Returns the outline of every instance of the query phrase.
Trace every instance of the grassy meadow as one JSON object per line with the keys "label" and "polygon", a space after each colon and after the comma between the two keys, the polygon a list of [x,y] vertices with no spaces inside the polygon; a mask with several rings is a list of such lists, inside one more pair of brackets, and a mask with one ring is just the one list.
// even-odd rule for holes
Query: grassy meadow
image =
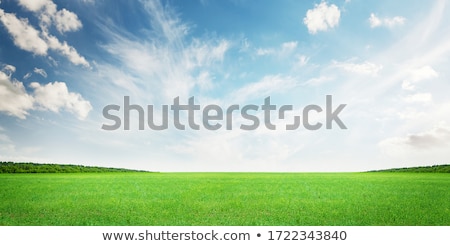
{"label": "grassy meadow", "polygon": [[446,173],[123,173],[108,173],[0,174],[0,225],[209,225],[450,225],[450,174]]}

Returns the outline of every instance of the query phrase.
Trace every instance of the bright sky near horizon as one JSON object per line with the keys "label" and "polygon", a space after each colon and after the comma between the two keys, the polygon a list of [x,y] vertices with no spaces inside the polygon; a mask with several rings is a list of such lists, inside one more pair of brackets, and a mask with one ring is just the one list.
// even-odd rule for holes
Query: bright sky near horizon
{"label": "bright sky near horizon", "polygon": [[[325,1],[271,1],[229,0],[168,1],[148,0],[133,1],[77,0],[71,1],[49,0],[1,0],[0,5],[0,161],[19,161],[49,163],[67,163],[163,171],[358,171],[410,166],[450,163],[450,5],[448,1],[369,1],[355,0]],[[301,115],[301,109],[312,103],[325,108],[325,95],[332,95],[334,109],[340,104],[347,104],[339,116],[348,128],[344,130],[334,125],[332,129],[307,130],[303,126],[296,130],[285,130],[283,120],[277,121],[277,130],[266,129],[262,123],[256,131],[240,130],[238,125],[245,120],[236,115],[234,130],[177,130],[169,120],[169,130],[138,130],[137,115],[132,113],[131,130],[104,131],[101,126],[112,122],[103,117],[102,109],[109,104],[124,105],[124,96],[129,96],[132,103],[144,106],[155,105],[156,120],[160,118],[162,104],[170,105],[177,96],[184,105],[192,95],[198,105],[219,104],[225,109],[232,104],[261,106],[269,95],[274,105],[294,105],[293,115]],[[323,114],[312,112],[312,122],[323,122]],[[195,120],[200,124],[202,114],[197,112]]]}

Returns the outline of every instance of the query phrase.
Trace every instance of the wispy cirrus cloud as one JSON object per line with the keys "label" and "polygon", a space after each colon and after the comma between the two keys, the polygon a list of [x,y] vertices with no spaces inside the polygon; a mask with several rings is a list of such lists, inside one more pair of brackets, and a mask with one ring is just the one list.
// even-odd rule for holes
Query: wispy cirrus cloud
{"label": "wispy cirrus cloud", "polygon": [[40,75],[45,78],[47,78],[47,74],[45,70],[43,69],[37,68],[35,67],[33,71],[35,73]]}
{"label": "wispy cirrus cloud", "polygon": [[407,19],[401,16],[397,16],[390,18],[380,18],[376,15],[373,13],[372,12],[368,20],[371,28],[381,27],[383,26],[385,27],[392,28],[403,25],[405,22],[406,20]]}
{"label": "wispy cirrus cloud", "polygon": [[367,61],[360,63],[356,63],[351,61],[347,61],[343,62],[333,61],[332,64],[333,67],[336,67],[352,73],[361,74],[373,75],[377,75],[378,73],[383,67],[382,65],[375,64],[371,62]]}
{"label": "wispy cirrus cloud", "polygon": [[124,30],[118,32],[108,29],[107,25],[100,24],[110,41],[102,47],[116,63],[116,65],[126,69],[124,76],[135,78],[127,83],[115,83],[125,85],[125,89],[139,87],[152,95],[154,99],[170,100],[176,96],[185,97],[194,90],[207,88],[211,86],[210,76],[214,73],[214,67],[222,63],[226,53],[230,48],[232,44],[229,40],[222,38],[193,38],[189,36],[189,26],[181,21],[171,9],[164,6],[158,1],[142,1],[143,5],[150,19],[152,31],[147,32],[146,38],[138,37]]}
{"label": "wispy cirrus cloud", "polygon": [[282,56],[280,57],[285,56],[293,54],[298,45],[298,42],[296,41],[288,41],[290,42],[285,42],[280,45],[280,47],[276,48],[260,48],[256,49],[256,55],[261,56],[271,55]]}
{"label": "wispy cirrus cloud", "polygon": [[230,101],[237,103],[257,98],[262,98],[284,92],[294,88],[300,84],[297,79],[291,76],[277,75],[267,75],[257,82],[249,83],[243,86],[231,93]]}

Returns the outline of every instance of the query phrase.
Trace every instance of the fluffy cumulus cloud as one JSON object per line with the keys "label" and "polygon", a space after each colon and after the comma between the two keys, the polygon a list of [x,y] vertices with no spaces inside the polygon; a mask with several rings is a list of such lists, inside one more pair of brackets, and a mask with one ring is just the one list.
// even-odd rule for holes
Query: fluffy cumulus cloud
{"label": "fluffy cumulus cloud", "polygon": [[75,48],[67,44],[67,42],[65,41],[61,43],[56,37],[49,34],[45,31],[43,31],[42,34],[45,38],[49,47],[54,50],[58,52],[69,59],[69,61],[76,65],[82,65],[86,67],[90,66],[89,62],[82,56],[79,54]]}
{"label": "fluffy cumulus cloud", "polygon": [[59,32],[64,33],[64,32],[73,31],[79,30],[82,26],[81,22],[76,14],[63,8],[62,10],[57,10],[57,5],[50,0],[19,0],[19,4],[29,11],[35,12],[38,16],[40,20],[42,26],[46,29],[53,24]]}
{"label": "fluffy cumulus cloud", "polygon": [[333,28],[339,24],[340,16],[340,10],[336,5],[332,4],[330,5],[326,2],[321,2],[320,4],[316,4],[314,8],[307,11],[306,16],[303,21],[306,26],[311,34],[315,34],[319,31],[326,31],[331,28]]}
{"label": "fluffy cumulus cloud", "polygon": [[11,74],[15,70],[14,66],[6,65],[0,72],[0,112],[23,119],[28,115],[30,110],[36,109],[41,110],[47,110],[57,112],[64,110],[74,114],[81,120],[86,118],[92,109],[90,102],[86,100],[78,93],[70,92],[64,82],[55,82],[44,85],[34,82],[30,84],[30,88],[34,90],[33,93],[28,93],[21,82],[11,78]]}
{"label": "fluffy cumulus cloud", "polygon": [[82,23],[81,22],[78,18],[76,14],[65,9],[63,9],[57,12],[56,13],[54,19],[57,30],[61,32],[75,31],[81,28],[82,27]]}
{"label": "fluffy cumulus cloud", "polygon": [[384,26],[390,28],[392,28],[403,25],[404,24],[406,20],[405,18],[401,16],[397,16],[390,18],[380,18],[378,17],[373,13],[372,12],[369,18],[370,27],[373,28]]}
{"label": "fluffy cumulus cloud", "polygon": [[41,85],[38,83],[34,82],[30,84],[30,87],[34,89],[34,98],[37,104],[39,109],[49,110],[53,112],[57,112],[61,109],[65,110],[74,114],[80,119],[85,119],[92,108],[91,104],[87,101],[83,99],[81,95],[77,93],[69,92],[68,88],[64,82],[57,82],[49,83],[45,85]]}
{"label": "fluffy cumulus cloud", "polygon": [[19,0],[19,4],[25,7],[29,10],[35,12],[33,11],[38,11],[44,7],[50,1],[46,0]]}
{"label": "fluffy cumulus cloud", "polygon": [[6,74],[9,72],[4,69],[0,73],[0,112],[23,119],[28,115],[28,110],[32,109],[34,101],[32,96],[28,95],[22,83],[18,81],[11,79],[10,75]]}
{"label": "fluffy cumulus cloud", "polygon": [[48,50],[52,50],[57,52],[63,56],[69,59],[69,61],[76,65],[81,65],[86,67],[90,66],[89,62],[77,52],[75,48],[67,44],[67,42],[58,40],[55,36],[50,34],[49,27],[54,25],[57,30],[62,33],[70,31],[75,31],[80,29],[82,25],[76,14],[65,9],[57,10],[57,5],[50,0],[20,0],[19,4],[27,10],[37,14],[40,21],[39,29],[32,26],[27,19],[19,18],[13,13],[6,13],[0,8],[0,22],[4,25],[11,36],[15,45],[23,50],[28,51],[36,55],[44,56],[48,54]]}
{"label": "fluffy cumulus cloud", "polygon": [[8,32],[12,37],[15,45],[20,48],[27,51],[31,52],[37,55],[47,55],[48,46],[46,42],[40,37],[40,32],[33,27],[29,24],[27,19],[21,19],[17,18],[14,14],[6,13],[0,8],[0,20],[6,28]]}

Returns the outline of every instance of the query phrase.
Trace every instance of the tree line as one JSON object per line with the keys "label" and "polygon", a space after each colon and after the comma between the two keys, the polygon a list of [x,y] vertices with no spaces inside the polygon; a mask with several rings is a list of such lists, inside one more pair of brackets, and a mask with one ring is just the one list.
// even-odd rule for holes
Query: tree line
{"label": "tree line", "polygon": [[383,170],[371,171],[374,172],[403,172],[422,173],[450,173],[450,164],[445,164],[441,165],[423,166],[418,167],[414,167],[396,168]]}
{"label": "tree line", "polygon": [[145,172],[145,171],[125,169],[121,168],[100,167],[90,166],[77,165],[63,164],[49,164],[27,163],[3,162],[0,162],[0,173],[95,173],[118,172]]}

